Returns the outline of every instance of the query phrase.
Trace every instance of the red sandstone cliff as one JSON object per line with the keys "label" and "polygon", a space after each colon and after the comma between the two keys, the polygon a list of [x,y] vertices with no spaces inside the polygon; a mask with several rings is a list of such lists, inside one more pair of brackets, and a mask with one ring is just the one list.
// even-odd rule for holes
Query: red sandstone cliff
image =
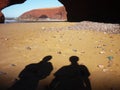
{"label": "red sandstone cliff", "polygon": [[45,19],[49,18],[52,19],[65,20],[66,20],[67,16],[66,18],[66,12],[64,7],[63,6],[61,7],[47,8],[40,9],[36,9],[26,12],[19,17],[19,20],[34,20]]}

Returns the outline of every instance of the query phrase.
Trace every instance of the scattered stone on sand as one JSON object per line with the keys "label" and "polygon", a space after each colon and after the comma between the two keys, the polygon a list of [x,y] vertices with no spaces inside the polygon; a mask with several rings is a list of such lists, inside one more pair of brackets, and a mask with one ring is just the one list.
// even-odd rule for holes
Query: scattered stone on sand
{"label": "scattered stone on sand", "polygon": [[108,65],[106,66],[111,67],[113,65],[113,61],[109,60],[111,61],[108,61]]}
{"label": "scattered stone on sand", "polygon": [[100,51],[99,54],[104,54],[106,52],[104,51]]}
{"label": "scattered stone on sand", "polygon": [[43,30],[45,30],[45,27],[40,28]]}
{"label": "scattered stone on sand", "polygon": [[104,69],[101,71],[106,72],[108,71],[108,69]]}
{"label": "scattered stone on sand", "polygon": [[72,46],[72,44],[69,44],[69,46]]}
{"label": "scattered stone on sand", "polygon": [[104,65],[100,64],[96,66],[99,68],[102,69],[104,68]]}
{"label": "scattered stone on sand", "polygon": [[117,34],[115,33],[120,33],[120,24],[104,23],[92,22],[88,21],[85,21],[81,22],[75,23],[77,24],[73,26],[75,27],[71,29],[77,28],[75,29],[79,30],[81,29],[82,30],[93,30],[97,31],[104,32],[104,34],[108,33],[112,33]]}
{"label": "scattered stone on sand", "polygon": [[101,64],[97,65],[97,67],[101,69],[103,72],[106,72],[110,69],[105,68],[105,66]]}
{"label": "scattered stone on sand", "polygon": [[113,52],[113,50],[110,50],[110,52]]}
{"label": "scattered stone on sand", "polygon": [[102,32],[105,34],[107,34],[107,32]]}
{"label": "scattered stone on sand", "polygon": [[45,41],[48,41],[46,38]]}
{"label": "scattered stone on sand", "polygon": [[57,54],[62,54],[62,52],[60,51],[58,51]]}
{"label": "scattered stone on sand", "polygon": [[16,64],[11,64],[11,66],[16,66]]}
{"label": "scattered stone on sand", "polygon": [[56,36],[53,36],[53,38],[56,38]]}
{"label": "scattered stone on sand", "polygon": [[105,23],[94,22],[90,21],[83,21],[81,22],[76,22],[74,25],[61,27],[47,28],[49,30],[66,30],[64,29],[71,30],[90,30],[94,31],[103,32],[105,34],[109,33],[112,34],[119,34],[120,32],[120,24]]}
{"label": "scattered stone on sand", "polygon": [[108,46],[105,44],[103,44],[103,46]]}
{"label": "scattered stone on sand", "polygon": [[4,40],[6,41],[10,39],[6,38]]}
{"label": "scattered stone on sand", "polygon": [[113,56],[109,56],[107,57],[109,61],[108,60],[108,65],[106,66],[111,67],[113,64]]}
{"label": "scattered stone on sand", "polygon": [[72,49],[72,51],[77,52],[77,50],[76,49]]}
{"label": "scattered stone on sand", "polygon": [[107,57],[109,61],[113,60],[114,57],[113,56],[109,56]]}
{"label": "scattered stone on sand", "polygon": [[26,47],[27,50],[31,50],[32,48],[28,46],[29,47]]}
{"label": "scattered stone on sand", "polygon": [[85,53],[85,51],[81,51],[81,53]]}

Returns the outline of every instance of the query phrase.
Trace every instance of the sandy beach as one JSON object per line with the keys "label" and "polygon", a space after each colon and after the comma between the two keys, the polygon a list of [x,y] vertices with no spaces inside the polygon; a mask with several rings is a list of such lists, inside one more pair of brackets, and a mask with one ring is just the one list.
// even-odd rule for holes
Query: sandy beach
{"label": "sandy beach", "polygon": [[[48,55],[52,55],[53,57],[51,61],[50,61],[52,64],[54,68],[52,72],[48,77],[44,79],[39,82],[38,90],[44,90],[44,87],[48,85],[54,77],[53,74],[59,69],[63,66],[68,65],[70,64],[69,59],[69,57],[75,55],[79,57],[80,58],[79,63],[80,64],[84,64],[89,70],[91,74],[89,78],[91,82],[92,90],[120,90],[120,34],[120,30],[113,32],[109,32],[109,28],[112,31],[111,27],[108,28],[108,31],[93,30],[89,30],[88,28],[79,28],[83,25],[82,23],[80,27],[78,23],[60,22],[41,22],[39,23],[18,23],[0,24],[0,90],[5,90],[12,85],[15,79],[17,79],[19,74],[21,70],[23,70],[26,65],[39,62],[44,57]],[[86,23],[84,26],[85,27]]]}

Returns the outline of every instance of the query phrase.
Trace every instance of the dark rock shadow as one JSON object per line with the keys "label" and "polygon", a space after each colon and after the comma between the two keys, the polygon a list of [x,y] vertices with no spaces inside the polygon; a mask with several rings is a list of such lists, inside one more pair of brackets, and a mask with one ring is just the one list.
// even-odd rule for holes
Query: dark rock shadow
{"label": "dark rock shadow", "polygon": [[75,56],[71,56],[70,59],[71,64],[67,66],[64,66],[61,68],[56,72],[55,73],[54,75],[55,77],[52,81],[49,86],[49,90],[92,90],[91,87],[90,81],[88,77],[90,76],[90,73],[85,65],[80,65],[76,62],[79,60],[79,57]]}
{"label": "dark rock shadow", "polygon": [[50,74],[53,69],[52,63],[48,61],[52,59],[52,56],[47,56],[43,58],[41,62],[40,60],[40,62],[27,65],[20,73],[18,77],[19,77],[19,80],[15,80],[17,81],[7,90],[36,90],[39,82],[39,80],[45,79],[49,74],[50,76]]}

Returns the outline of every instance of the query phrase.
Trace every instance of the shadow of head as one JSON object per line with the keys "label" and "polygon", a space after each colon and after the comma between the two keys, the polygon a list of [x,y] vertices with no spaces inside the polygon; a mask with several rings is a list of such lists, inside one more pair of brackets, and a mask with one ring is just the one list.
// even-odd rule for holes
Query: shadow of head
{"label": "shadow of head", "polygon": [[51,55],[47,55],[49,56],[44,57],[42,61],[43,62],[47,62],[51,60],[52,58],[52,56]]}
{"label": "shadow of head", "polygon": [[73,63],[77,63],[78,60],[79,62],[79,57],[77,56],[71,56],[69,59],[70,62]]}

